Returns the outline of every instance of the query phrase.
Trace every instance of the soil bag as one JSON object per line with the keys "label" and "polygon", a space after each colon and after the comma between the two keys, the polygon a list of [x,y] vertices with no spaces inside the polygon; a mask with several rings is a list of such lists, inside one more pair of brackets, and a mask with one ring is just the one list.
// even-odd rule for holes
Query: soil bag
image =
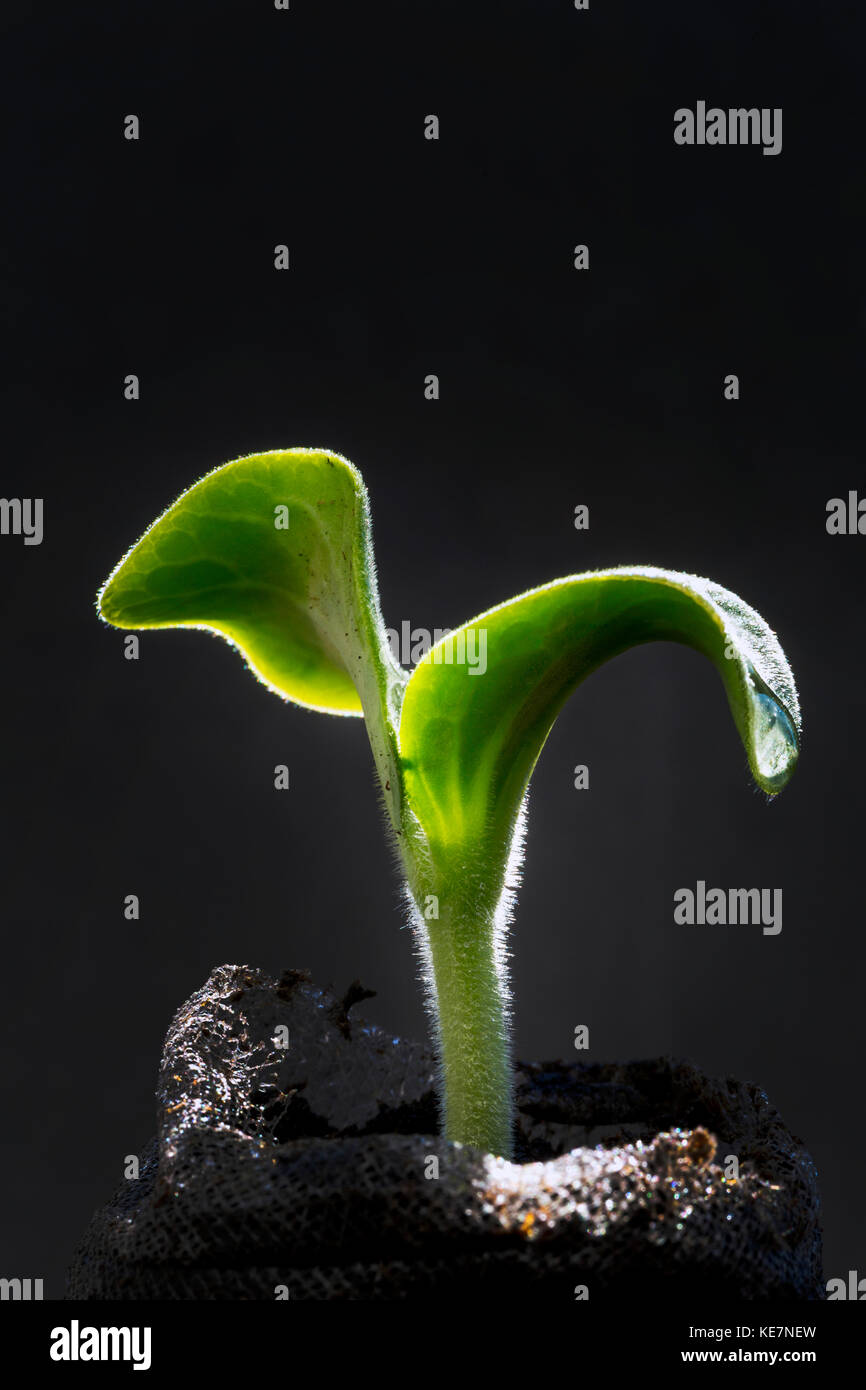
{"label": "soil bag", "polygon": [[823,1298],[817,1177],[811,1158],[757,1086],[706,1077],[690,1064],[666,1059],[618,1064],[557,1063],[517,1065],[515,1162],[438,1138],[434,1056],[426,1046],[396,1039],[355,1016],[355,1006],[370,994],[357,984],[341,999],[298,971],[277,979],[253,967],[224,965],[179,1010],[166,1036],[158,1083],[157,1136],[142,1157],[140,1178],[124,1182],[86,1231],[67,1278],[69,1299],[340,1300],[543,1298],[547,1301],[642,1299],[806,1300]]}

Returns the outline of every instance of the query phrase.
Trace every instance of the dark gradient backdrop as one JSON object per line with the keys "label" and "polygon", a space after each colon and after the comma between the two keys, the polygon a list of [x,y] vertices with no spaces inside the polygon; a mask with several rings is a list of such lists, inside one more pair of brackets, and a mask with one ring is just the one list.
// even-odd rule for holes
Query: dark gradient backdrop
{"label": "dark gradient backdrop", "polygon": [[[760,1083],[816,1156],[825,1196],[827,1276],[866,1269],[862,1089],[863,895],[863,538],[825,534],[826,499],[866,485],[862,460],[863,209],[859,95],[863,32],[853,7],[744,3],[611,3],[577,14],[568,0],[420,5],[293,0],[290,12],[237,3],[18,5],[4,18],[3,495],[45,497],[44,544],[0,537],[5,662],[2,721],[4,982],[2,1275],[42,1277],[55,1298],[78,1233],[153,1130],[153,1086],[161,1039],[174,1010],[218,962],[305,967],[341,986],[357,975],[379,991],[367,1014],[393,1030],[417,1035],[426,1025],[362,725],[286,707],[254,682],[226,644],[194,632],[145,635],[137,665],[92,610],[96,588],[149,521],[205,470],[245,452],[298,444],[325,445],[355,460],[370,486],[384,612],[389,623],[449,627],[537,582],[584,569],[640,561],[707,574],[738,592],[776,627],[800,681],[806,728],[800,771],[776,804],[754,792],[716,673],[693,652],[665,645],[625,654],[582,687],[557,724],[534,777],[523,894],[513,938],[517,1052],[526,1057],[568,1055],[575,1023],[589,1022],[595,1059],[673,1053]],[[784,150],[676,148],[672,112],[696,102],[784,108]],[[672,893],[701,877],[710,885],[783,887],[784,929],[674,927]],[[574,243],[590,244],[590,273],[571,269]],[[274,763],[290,764],[291,792],[273,791]],[[141,895],[141,922],[124,922],[123,896]],[[591,791],[572,790],[575,763],[590,764]],[[121,138],[127,112],[141,116],[140,143]],[[741,401],[722,399],[725,373],[740,374]],[[121,398],[128,372],[141,375],[141,402]],[[290,245],[292,270],[273,270],[273,246]],[[591,530],[572,529],[576,503],[591,506]],[[425,114],[441,117],[440,142],[423,140]],[[425,374],[440,375],[441,400],[424,401]]]}

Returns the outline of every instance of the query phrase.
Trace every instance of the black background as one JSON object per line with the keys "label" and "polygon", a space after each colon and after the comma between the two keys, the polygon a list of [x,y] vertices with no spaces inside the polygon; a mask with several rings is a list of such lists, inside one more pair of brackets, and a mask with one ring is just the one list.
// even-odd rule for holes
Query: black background
{"label": "black background", "polygon": [[[862,25],[852,5],[596,1],[582,14],[567,0],[420,4],[238,1],[232,4],[18,5],[4,18],[3,495],[45,498],[44,544],[0,538],[5,665],[3,685],[3,1275],[46,1278],[46,1297],[62,1297],[63,1272],[86,1221],[154,1130],[153,1087],[161,1040],[173,1012],[219,962],[304,967],[341,987],[357,975],[379,992],[367,1015],[397,1033],[422,1034],[426,1020],[362,726],[281,705],[222,642],[194,633],[145,634],[137,664],[92,608],[97,587],[146,525],[205,470],[247,451],[317,444],[352,458],[370,486],[385,621],[450,627],[529,586],[588,568],[643,562],[705,574],[739,593],[776,627],[799,681],[806,725],[800,769],[774,804],[753,790],[717,674],[691,650],[660,644],[619,657],[578,691],[556,726],[533,779],[524,884],[513,937],[516,1052],[523,1057],[569,1056],[575,1024],[590,1024],[593,1059],[674,1053],[761,1085],[817,1159],[826,1209],[826,1277],[866,1270],[862,1085],[862,538],[826,535],[826,500],[866,486],[859,458],[863,372]],[[784,109],[783,150],[675,147],[672,112],[697,101]],[[784,889],[784,929],[675,927],[672,893],[696,882]],[[273,790],[275,763],[290,764],[292,791]],[[572,790],[574,764],[590,765],[591,791]],[[123,897],[140,894],[141,922],[124,921]],[[575,243],[589,243],[590,272],[572,269]],[[141,116],[140,142],[123,140],[125,114]],[[141,401],[123,401],[123,378],[141,376]],[[289,244],[292,270],[274,271],[273,247]],[[422,138],[427,113],[441,117],[439,143]],[[741,400],[722,398],[728,372],[740,375]],[[424,400],[426,374],[440,375],[441,400]],[[578,502],[591,507],[588,533],[571,524]]]}

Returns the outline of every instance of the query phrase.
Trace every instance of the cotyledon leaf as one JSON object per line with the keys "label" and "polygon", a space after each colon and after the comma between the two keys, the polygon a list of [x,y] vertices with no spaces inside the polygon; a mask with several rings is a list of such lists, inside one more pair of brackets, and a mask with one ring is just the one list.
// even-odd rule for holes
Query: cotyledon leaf
{"label": "cotyledon leaf", "polygon": [[[434,860],[499,864],[506,857],[530,775],[559,710],[578,684],[603,662],[636,645],[653,640],[679,641],[706,654],[720,673],[756,783],[773,796],[792,776],[799,752],[800,714],[794,679],[778,640],[763,619],[734,594],[705,579],[648,566],[594,572],[561,579],[526,593],[473,619],[433,647],[414,671],[404,694],[398,740],[408,800],[422,827]],[[486,641],[486,670],[479,659]],[[464,657],[471,650],[474,667]]]}
{"label": "cotyledon leaf", "polygon": [[313,449],[295,448],[245,456],[213,470],[188,490],[153,523],[115,569],[98,596],[98,612],[108,623],[124,629],[203,628],[220,634],[239,649],[255,674],[276,693],[307,708],[338,715],[365,715],[383,786],[393,789],[392,815],[398,815],[399,768],[394,754],[396,713],[406,676],[391,656],[380,612],[373,558],[368,496],[359,472],[341,455]]}

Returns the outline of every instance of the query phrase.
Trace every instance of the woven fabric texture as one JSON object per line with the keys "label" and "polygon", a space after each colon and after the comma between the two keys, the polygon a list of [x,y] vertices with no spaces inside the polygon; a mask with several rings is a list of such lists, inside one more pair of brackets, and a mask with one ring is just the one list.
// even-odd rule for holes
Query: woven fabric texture
{"label": "woven fabric texture", "polygon": [[[354,984],[342,999],[295,971],[276,979],[253,967],[221,965],[176,1014],[166,1038],[158,1082],[157,1136],[142,1157],[140,1178],[127,1181],[94,1217],[73,1260],[66,1295],[72,1299],[357,1299],[542,1297],[546,1299],[712,1297],[742,1300],[802,1300],[823,1298],[818,1183],[813,1162],[757,1086],[706,1077],[691,1065],[666,1058],[621,1064],[520,1064],[516,1070],[516,1151],[513,1163],[438,1138],[434,1058],[426,1046],[393,1038],[354,1015],[367,991]],[[730,1175],[729,1154],[737,1157],[738,1177]]]}

